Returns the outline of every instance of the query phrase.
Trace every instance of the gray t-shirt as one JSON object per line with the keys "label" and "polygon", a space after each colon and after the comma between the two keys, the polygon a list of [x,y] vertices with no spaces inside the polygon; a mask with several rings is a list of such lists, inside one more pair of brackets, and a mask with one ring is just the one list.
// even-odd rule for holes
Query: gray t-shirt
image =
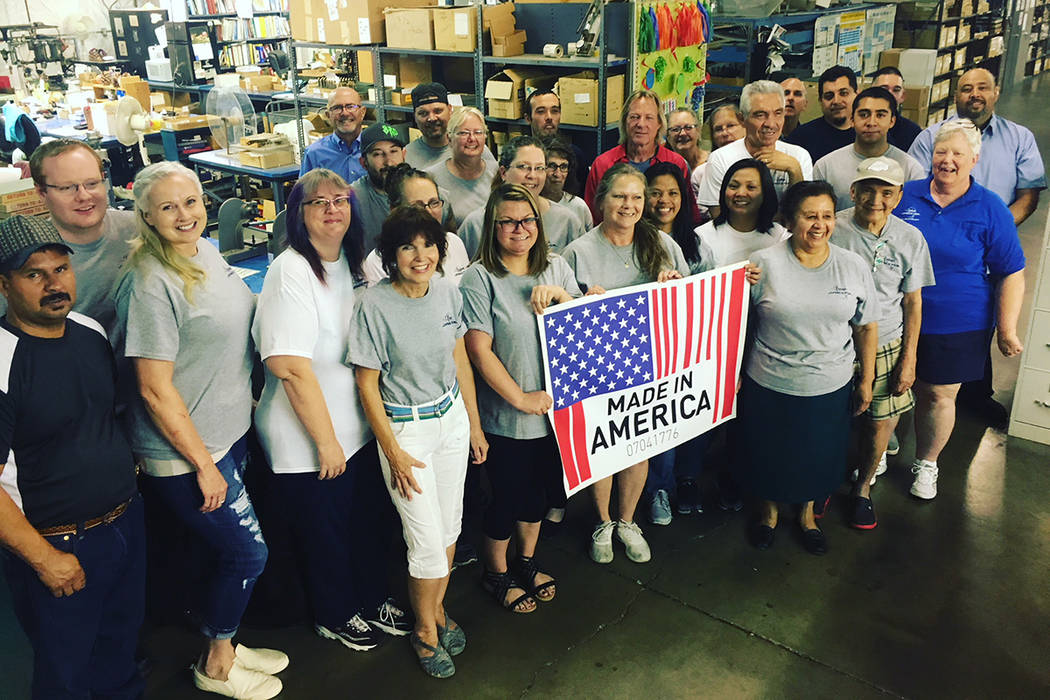
{"label": "gray t-shirt", "polygon": [[[367,174],[351,183],[351,188],[354,192],[358,202],[360,214],[363,220],[364,232],[364,251],[370,251],[376,247],[376,242],[382,230],[382,226],[389,214],[391,208],[388,196],[384,190],[375,187]],[[439,197],[444,202],[442,223],[447,225],[455,217],[453,208],[449,202],[448,193],[439,187]]]}
{"label": "gray t-shirt", "polygon": [[[94,242],[86,245],[65,242],[74,252],[70,259],[76,278],[76,301],[73,310],[90,317],[98,322],[109,333],[114,327],[116,316],[113,298],[113,287],[129,251],[129,242],[137,233],[136,216],[133,212],[109,209],[104,217],[101,237]],[[5,314],[7,307],[6,298],[0,295],[0,315]]]}
{"label": "gray t-shirt", "polygon": [[925,238],[917,228],[891,214],[879,236],[857,225],[852,207],[838,213],[836,226],[831,239],[831,243],[858,254],[866,263],[871,262],[876,293],[878,320],[878,346],[883,346],[903,336],[903,314],[902,301],[903,295],[936,284],[929,251]]}
{"label": "gray t-shirt", "polygon": [[433,177],[438,186],[448,192],[449,199],[453,204],[456,214],[454,219],[457,231],[467,213],[480,209],[484,209],[491,191],[492,182],[498,168],[486,161],[486,170],[475,180],[464,180],[452,174],[447,167],[446,162],[443,161],[427,170]]}
{"label": "gray t-shirt", "polygon": [[593,215],[586,203],[582,198],[567,192],[563,192],[563,196],[560,202],[574,212],[583,225],[585,231],[590,229],[594,226]]}
{"label": "gray t-shirt", "polygon": [[864,325],[878,320],[877,302],[870,267],[856,254],[831,244],[827,260],[818,268],[806,268],[795,257],[789,240],[753,253],[750,261],[764,270],[760,281],[751,287],[752,314],[755,320],[754,341],[746,365],[747,374],[759,385],[778,392],[799,396],[817,396],[838,390],[851,380],[855,356],[851,325]]}
{"label": "gray t-shirt", "polygon": [[[532,289],[539,284],[563,287],[573,298],[582,295],[571,269],[562,257],[552,253],[547,269],[537,276],[507,274],[502,277],[492,274],[479,262],[474,262],[464,275],[459,287],[463,295],[465,328],[483,332],[492,337],[492,349],[509,374],[525,393],[544,390],[544,376],[536,315],[530,304]],[[550,429],[546,416],[525,414],[512,407],[479,376],[477,391],[482,427],[486,432],[514,439],[534,439],[549,435]]]}
{"label": "gray t-shirt", "polygon": [[[547,200],[550,205],[548,210],[541,216],[550,251],[559,254],[570,242],[583,235],[586,231],[576,215],[566,206]],[[468,214],[463,220],[457,232],[466,247],[469,258],[474,259],[481,242],[485,208],[483,207]]]}
{"label": "gray t-shirt", "polygon": [[[226,450],[246,433],[250,425],[252,398],[251,390],[252,348],[250,333],[255,303],[254,297],[242,280],[210,242],[202,239],[198,244],[198,254],[190,259],[205,270],[206,278],[192,289],[192,303],[185,298],[182,282],[154,259],[147,258],[120,279],[116,292],[117,333],[113,341],[119,356],[174,362],[173,383],[188,409],[192,422],[210,453]],[[139,397],[131,402],[128,420],[128,436],[136,456],[165,460],[182,458],[153,423]]]}
{"label": "gray t-shirt", "polygon": [[[585,291],[595,285],[610,290],[656,281],[639,269],[633,246],[614,246],[602,232],[600,224],[568,245],[562,254],[573,270],[580,288]],[[692,274],[679,245],[667,233],[659,232],[660,241],[669,255],[675,269],[684,276]]]}
{"label": "gray t-shirt", "polygon": [[[451,146],[447,142],[443,147],[437,148],[431,147],[421,138],[417,138],[408,144],[405,151],[405,161],[417,169],[426,170],[440,163],[444,163],[451,155]],[[485,148],[482,156],[494,173],[498,165],[495,157],[489,148]]]}
{"label": "gray t-shirt", "polygon": [[385,402],[408,406],[431,403],[454,387],[457,377],[453,353],[456,342],[466,331],[462,318],[463,299],[455,282],[441,278],[432,278],[426,295],[420,298],[409,298],[396,291],[388,278],[363,292],[355,308],[346,363],[380,371],[380,393]]}
{"label": "gray t-shirt", "polygon": [[[852,143],[850,145],[837,149],[819,159],[814,165],[813,171],[814,179],[827,181],[835,190],[837,211],[852,207],[854,203],[850,194],[850,186],[857,174],[857,168],[867,157],[857,153]],[[896,161],[902,166],[907,180],[923,179],[927,174],[917,160],[899,148],[889,145],[888,150],[882,155]]]}

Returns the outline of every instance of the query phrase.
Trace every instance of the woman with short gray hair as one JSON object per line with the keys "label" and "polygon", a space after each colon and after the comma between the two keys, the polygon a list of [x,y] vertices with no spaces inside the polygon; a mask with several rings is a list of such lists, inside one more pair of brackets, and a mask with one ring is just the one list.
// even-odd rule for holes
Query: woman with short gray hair
{"label": "woman with short gray hair", "polygon": [[496,172],[483,157],[487,148],[487,130],[484,115],[475,107],[462,107],[455,111],[449,121],[448,129],[451,151],[451,158],[427,169],[437,184],[449,193],[449,200],[455,204],[455,225],[457,229],[466,214],[485,206]]}

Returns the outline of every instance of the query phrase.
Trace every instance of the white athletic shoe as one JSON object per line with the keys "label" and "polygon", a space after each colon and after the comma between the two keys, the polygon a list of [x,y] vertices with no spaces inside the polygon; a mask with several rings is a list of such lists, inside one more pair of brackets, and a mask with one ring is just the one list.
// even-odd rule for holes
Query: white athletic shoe
{"label": "white athletic shoe", "polygon": [[923,460],[915,460],[912,467],[912,472],[915,476],[909,492],[920,499],[931,500],[935,498],[937,494],[937,488],[938,468],[936,464]]}

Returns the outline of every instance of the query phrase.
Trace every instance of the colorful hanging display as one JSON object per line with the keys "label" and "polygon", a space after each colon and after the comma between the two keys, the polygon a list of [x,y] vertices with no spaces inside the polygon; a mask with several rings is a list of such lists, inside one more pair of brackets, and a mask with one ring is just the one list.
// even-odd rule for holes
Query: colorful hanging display
{"label": "colorful hanging display", "polygon": [[700,113],[702,109],[706,77],[706,52],[712,28],[708,6],[698,0],[670,0],[665,2],[637,3],[636,27],[633,87],[651,89],[659,95],[668,111],[681,107],[689,107]]}

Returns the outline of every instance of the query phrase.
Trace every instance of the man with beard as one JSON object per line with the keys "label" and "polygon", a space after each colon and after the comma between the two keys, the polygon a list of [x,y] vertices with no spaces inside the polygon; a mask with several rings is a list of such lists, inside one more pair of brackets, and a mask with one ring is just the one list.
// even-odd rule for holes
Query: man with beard
{"label": "man with beard", "polygon": [[300,176],[315,168],[326,168],[335,172],[348,182],[352,182],[366,173],[361,163],[361,151],[360,136],[366,111],[359,93],[351,87],[339,87],[329,95],[327,110],[329,119],[333,126],[333,133],[324,137],[307,148],[302,159]]}
{"label": "man with beard", "polygon": [[[899,107],[903,104],[906,94],[903,77],[899,69],[893,66],[886,66],[876,71],[873,77],[872,87],[884,87],[893,95]],[[888,135],[888,140],[890,144],[906,152],[923,129],[918,124],[898,114],[896,122]]]}
{"label": "man with beard", "polygon": [[72,249],[49,221],[36,217],[14,216],[0,223],[0,291],[7,300],[7,311],[0,324],[0,554],[15,613],[34,651],[32,697],[37,698],[141,698],[144,690],[134,657],[145,601],[145,544],[142,505],[136,489],[134,460],[114,411],[116,370],[112,350],[99,323],[72,310],[76,299],[76,280],[69,260]]}
{"label": "man with beard", "polygon": [[581,192],[585,182],[588,169],[583,151],[568,138],[560,134],[561,104],[559,96],[550,89],[535,90],[527,96],[525,102],[525,118],[530,124],[533,136],[546,144],[558,139],[572,149],[577,166],[573,181],[568,188],[574,194]]}
{"label": "man with beard", "polygon": [[827,181],[835,189],[837,212],[854,206],[854,200],[851,195],[851,186],[855,179],[858,167],[867,159],[881,157],[895,161],[901,166],[905,181],[923,179],[927,173],[914,158],[888,142],[888,134],[897,119],[897,102],[886,89],[878,87],[870,87],[861,92],[854,101],[853,116],[855,143],[830,152],[814,164],[814,179]]}
{"label": "man with beard", "polygon": [[857,81],[854,72],[845,66],[833,66],[822,73],[818,81],[818,87],[822,111],[822,116],[801,125],[783,140],[789,143],[801,146],[807,150],[814,162],[832,151],[852,143],[854,139],[852,119],[852,108],[857,89]]}
{"label": "man with beard", "polygon": [[[107,332],[112,329],[116,316],[111,290],[121,267],[129,252],[129,242],[136,234],[136,218],[133,212],[108,209],[108,186],[100,157],[82,141],[71,139],[58,139],[42,145],[35,150],[30,160],[30,170],[38,192],[48,209],[51,221],[68,247],[75,253],[73,263],[78,280],[78,293],[74,309],[100,323]],[[0,296],[0,315],[6,310],[6,300]]]}
{"label": "man with beard", "polygon": [[[1032,132],[1025,127],[997,115],[994,111],[1000,92],[993,73],[978,67],[968,71],[960,77],[955,94],[957,115],[951,119],[968,118],[981,130],[980,156],[971,174],[977,183],[994,192],[1006,203],[1018,226],[1037,209],[1040,191],[1046,188],[1045,168]],[[1005,407],[993,399],[992,366],[989,352],[983,379],[963,384],[958,396],[958,403],[977,415],[989,425],[1005,430],[1008,423],[1008,413]],[[927,171],[931,167],[934,137],[948,119],[927,128],[916,138],[909,152]]]}
{"label": "man with beard", "polygon": [[[448,102],[448,93],[446,88],[438,83],[426,83],[415,86],[411,93],[416,126],[423,135],[409,144],[405,150],[405,161],[417,169],[426,170],[438,164],[443,163],[451,157],[451,150],[447,127],[452,114],[452,109]],[[485,147],[482,157],[493,172],[499,168],[495,158],[489,149]]]}
{"label": "man with beard", "polygon": [[799,118],[808,106],[808,99],[804,83],[796,77],[789,77],[779,82],[784,89],[785,101],[785,122],[782,135],[787,138],[799,125]]}

